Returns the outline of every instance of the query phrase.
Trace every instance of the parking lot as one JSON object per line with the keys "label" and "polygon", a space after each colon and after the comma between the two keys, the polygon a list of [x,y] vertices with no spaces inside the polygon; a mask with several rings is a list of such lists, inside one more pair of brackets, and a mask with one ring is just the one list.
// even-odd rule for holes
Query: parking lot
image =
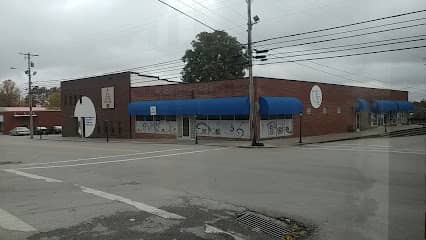
{"label": "parking lot", "polygon": [[[242,213],[248,211],[286,220],[302,229],[298,235],[310,239],[423,239],[425,192],[425,136],[371,139],[275,148],[251,149],[234,147],[178,144],[116,142],[111,143],[67,141],[32,140],[26,137],[0,136],[0,239],[218,239],[268,239],[269,235],[240,223],[235,220]],[[216,233],[220,230],[226,233]]]}

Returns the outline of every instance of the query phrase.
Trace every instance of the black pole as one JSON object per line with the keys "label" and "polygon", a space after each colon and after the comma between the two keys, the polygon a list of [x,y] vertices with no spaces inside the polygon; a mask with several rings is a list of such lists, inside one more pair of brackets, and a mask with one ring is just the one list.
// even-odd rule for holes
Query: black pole
{"label": "black pole", "polygon": [[384,116],[384,121],[385,133],[387,133],[387,126],[386,113]]}
{"label": "black pole", "polygon": [[105,121],[106,136],[106,140],[108,144],[109,141],[109,130],[108,121]]}
{"label": "black pole", "polygon": [[85,136],[85,117],[82,117],[82,137],[84,140]]}
{"label": "black pole", "polygon": [[303,143],[302,142],[302,119],[303,113],[299,113],[299,144]]}
{"label": "black pole", "polygon": [[197,115],[195,115],[195,121],[194,119],[195,124],[194,122],[195,126],[194,130],[195,132],[195,144],[198,144],[198,135],[197,120]]}

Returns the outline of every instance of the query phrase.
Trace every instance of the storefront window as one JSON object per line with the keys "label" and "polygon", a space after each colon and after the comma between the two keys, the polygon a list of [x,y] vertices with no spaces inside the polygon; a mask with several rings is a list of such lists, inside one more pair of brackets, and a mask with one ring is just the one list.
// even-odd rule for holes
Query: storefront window
{"label": "storefront window", "polygon": [[249,120],[249,116],[247,115],[236,115],[235,118],[235,120]]}

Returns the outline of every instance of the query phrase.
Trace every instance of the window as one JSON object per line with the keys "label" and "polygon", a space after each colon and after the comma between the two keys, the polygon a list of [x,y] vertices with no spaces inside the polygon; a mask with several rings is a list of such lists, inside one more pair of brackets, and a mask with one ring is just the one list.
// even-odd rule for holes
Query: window
{"label": "window", "polygon": [[234,120],[234,116],[232,115],[224,115],[220,117],[222,118],[220,119],[225,120]]}
{"label": "window", "polygon": [[167,121],[176,121],[176,116],[166,116],[165,119]]}
{"label": "window", "polygon": [[144,121],[145,119],[145,117],[143,116],[136,116],[136,121]]}
{"label": "window", "polygon": [[63,106],[65,106],[69,103],[68,102],[67,100],[68,100],[67,97],[68,96],[63,96]]}
{"label": "window", "polygon": [[208,118],[208,120],[220,120],[221,118],[221,116],[219,115],[209,115]]}
{"label": "window", "polygon": [[341,107],[337,107],[337,114],[341,114]]}
{"label": "window", "polygon": [[235,118],[235,120],[249,120],[249,115],[236,115]]}

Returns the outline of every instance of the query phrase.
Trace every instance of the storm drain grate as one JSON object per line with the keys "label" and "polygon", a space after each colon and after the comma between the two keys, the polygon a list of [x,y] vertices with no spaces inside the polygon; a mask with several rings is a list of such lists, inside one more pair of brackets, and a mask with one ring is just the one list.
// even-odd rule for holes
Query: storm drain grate
{"label": "storm drain grate", "polygon": [[283,222],[279,220],[263,215],[253,212],[245,212],[235,219],[241,223],[251,228],[253,231],[260,232],[267,234],[277,239],[283,239],[291,233],[290,226]]}

